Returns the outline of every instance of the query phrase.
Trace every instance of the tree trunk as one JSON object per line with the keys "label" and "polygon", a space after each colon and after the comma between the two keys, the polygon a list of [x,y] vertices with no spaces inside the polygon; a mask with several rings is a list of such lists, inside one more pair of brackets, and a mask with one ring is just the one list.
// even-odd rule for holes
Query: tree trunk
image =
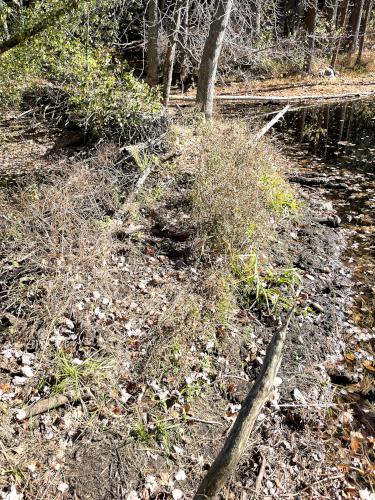
{"label": "tree trunk", "polygon": [[307,43],[307,53],[305,59],[304,65],[304,69],[307,73],[311,73],[312,63],[313,59],[315,50],[315,36],[317,21],[318,9],[318,5],[317,0],[313,0],[312,5],[308,7],[306,14],[306,21]]}
{"label": "tree trunk", "polygon": [[335,32],[338,27],[338,23],[339,15],[338,17],[339,9],[339,0],[335,0],[335,1],[331,8],[332,16],[331,14],[331,18],[330,29],[329,30],[331,38],[330,45],[330,53],[333,53],[335,45]]}
{"label": "tree trunk", "polygon": [[174,11],[173,15],[173,19],[171,25],[171,30],[167,53],[165,62],[164,67],[164,73],[163,100],[164,106],[168,106],[170,93],[173,71],[176,49],[177,41],[179,34],[181,23],[182,10],[184,6],[188,2],[185,0],[177,0]]}
{"label": "tree trunk", "polygon": [[367,3],[364,17],[362,25],[362,32],[360,36],[359,43],[359,47],[358,54],[356,62],[356,65],[360,65],[361,63],[364,46],[364,44],[366,36],[366,32],[371,13],[373,4],[373,0],[367,0]]}
{"label": "tree trunk", "polygon": [[180,65],[180,72],[181,90],[183,94],[184,92],[185,82],[187,78],[188,74],[188,67],[187,60],[186,51],[188,40],[189,13],[190,5],[190,0],[186,0],[186,6],[183,12],[182,16],[182,32],[180,41],[179,46],[180,47],[179,51],[180,57],[179,55]]}
{"label": "tree trunk", "polygon": [[148,22],[147,45],[147,77],[146,79],[148,84],[153,87],[158,84],[159,51],[158,47],[159,35],[159,17],[158,0],[149,0],[147,12]]}
{"label": "tree trunk", "polygon": [[356,50],[358,46],[358,42],[362,17],[363,10],[364,0],[356,0],[353,6],[350,18],[349,27],[349,34],[348,32],[349,37],[348,50],[350,54],[353,54]]}
{"label": "tree trunk", "polygon": [[32,26],[27,27],[18,33],[8,38],[0,44],[0,55],[28,40],[55,24],[62,16],[75,9],[82,3],[88,0],[67,0],[64,6],[54,11],[48,13],[41,17],[41,18],[37,23]]}
{"label": "tree trunk", "polygon": [[226,30],[230,17],[231,12],[233,5],[233,0],[216,0],[215,5],[215,9],[208,36],[206,40],[200,65],[199,72],[196,102],[201,111],[204,112],[207,118],[212,117],[213,109],[213,101],[218,62]]}
{"label": "tree trunk", "polygon": [[[342,38],[342,34],[340,34],[337,40],[336,46],[333,52],[331,62],[331,66],[334,70],[337,62],[337,58],[340,50]],[[345,25],[347,17],[349,5],[349,0],[345,0],[345,2],[341,12],[340,20],[340,24],[339,28],[342,29]]]}

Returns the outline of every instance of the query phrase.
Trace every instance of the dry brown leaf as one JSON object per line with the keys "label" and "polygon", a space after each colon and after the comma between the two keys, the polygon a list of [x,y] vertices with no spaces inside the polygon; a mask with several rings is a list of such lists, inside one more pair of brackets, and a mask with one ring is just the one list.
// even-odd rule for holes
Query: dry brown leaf
{"label": "dry brown leaf", "polygon": [[359,432],[351,432],[350,437],[350,446],[353,452],[357,454],[361,447],[361,442],[362,442],[364,438],[362,434]]}
{"label": "dry brown leaf", "polygon": [[366,359],[363,363],[363,366],[369,371],[373,373],[375,373],[375,367],[372,362],[373,361],[367,360]]}
{"label": "dry brown leaf", "polygon": [[350,362],[355,362],[356,358],[356,357],[353,352],[349,352],[345,354],[345,359]]}

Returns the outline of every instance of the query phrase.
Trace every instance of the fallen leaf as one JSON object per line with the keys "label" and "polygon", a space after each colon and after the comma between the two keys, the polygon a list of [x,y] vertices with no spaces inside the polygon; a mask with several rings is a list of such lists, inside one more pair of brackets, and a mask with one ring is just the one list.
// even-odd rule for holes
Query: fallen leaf
{"label": "fallen leaf", "polygon": [[355,362],[356,358],[356,356],[351,352],[349,352],[345,354],[345,359],[350,362]]}
{"label": "fallen leaf", "polygon": [[186,479],[186,473],[181,469],[177,471],[175,475],[175,479],[178,481],[185,481]]}
{"label": "fallen leaf", "polygon": [[360,449],[361,445],[361,441],[363,440],[363,436],[361,433],[357,432],[351,432],[350,435],[350,446],[353,452],[357,454]]}
{"label": "fallen leaf", "polygon": [[182,491],[178,489],[174,489],[172,492],[172,494],[173,500],[179,500],[183,498],[183,493]]}
{"label": "fallen leaf", "polygon": [[370,360],[366,360],[363,362],[363,366],[369,371],[373,373],[375,373],[375,367],[371,361]]}

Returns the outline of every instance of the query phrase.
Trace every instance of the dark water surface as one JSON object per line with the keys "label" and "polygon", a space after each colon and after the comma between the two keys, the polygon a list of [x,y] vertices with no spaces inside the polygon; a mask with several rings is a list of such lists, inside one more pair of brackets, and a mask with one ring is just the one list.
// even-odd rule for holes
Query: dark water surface
{"label": "dark water surface", "polygon": [[343,188],[324,190],[324,196],[330,201],[342,220],[342,226],[349,231],[349,239],[344,258],[354,277],[355,304],[351,318],[352,322],[362,329],[364,334],[368,339],[369,354],[375,355],[375,174],[375,99],[368,99],[301,109],[287,114],[283,123],[278,125],[278,130],[284,132],[284,138],[296,157],[300,159],[303,169],[307,173],[329,178],[343,183]]}

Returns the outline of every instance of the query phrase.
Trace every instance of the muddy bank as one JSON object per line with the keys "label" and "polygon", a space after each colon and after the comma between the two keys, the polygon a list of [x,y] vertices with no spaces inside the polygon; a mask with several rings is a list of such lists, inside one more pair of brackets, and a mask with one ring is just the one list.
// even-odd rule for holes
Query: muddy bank
{"label": "muddy bank", "polygon": [[[1,289],[7,308],[1,332],[2,438],[6,448],[6,470],[21,472],[17,483],[12,471],[0,477],[4,493],[14,484],[31,498],[124,498],[129,499],[192,498],[200,481],[221,446],[247,392],[257,374],[270,338],[286,313],[265,307],[243,307],[231,290],[232,278],[226,255],[203,250],[207,233],[197,232],[197,220],[192,217],[192,188],[202,171],[202,159],[210,146],[216,156],[219,148],[185,128],[185,136],[172,143],[179,153],[176,163],[156,165],[138,199],[123,211],[123,220],[112,220],[109,214],[120,213],[113,187],[116,181],[112,148],[97,155],[88,169],[87,161],[77,164],[66,175],[30,194],[33,204],[26,204],[22,213],[26,223],[10,233],[9,246],[20,230],[34,234],[7,253],[3,243]],[[327,423],[326,414],[335,404],[335,390],[325,361],[332,359],[335,364],[345,350],[341,340],[343,302],[347,299],[349,282],[340,259],[346,236],[336,225],[336,213],[315,188],[305,188],[298,196],[305,201],[297,217],[275,215],[266,204],[264,232],[277,228],[260,252],[275,272],[280,269],[295,269],[303,280],[296,315],[291,326],[280,375],[281,383],[260,415],[242,462],[223,493],[223,498],[258,498],[323,495],[335,498],[351,487],[350,480],[332,458],[338,450],[335,431]],[[78,384],[80,397],[27,421],[20,418],[20,409],[60,392],[73,394]],[[234,162],[231,181],[238,180],[236,195],[249,197],[241,177],[237,178],[237,161],[244,147],[231,150],[218,131],[208,136],[224,148],[225,168],[230,160]],[[277,163],[280,154],[271,144],[263,144],[247,158],[248,177],[262,160],[268,169],[270,154]],[[215,197],[203,215],[209,218],[213,209],[229,217],[234,200]],[[50,250],[51,238],[43,239],[62,219],[64,223],[64,241],[57,235],[54,252]],[[243,133],[244,144],[248,144],[248,131],[221,124],[226,137]],[[223,176],[223,189],[227,191],[227,175]],[[254,185],[260,197],[265,188]],[[217,185],[204,185],[203,193]],[[35,246],[35,233],[43,244]],[[292,172],[299,176],[297,163]]]}

